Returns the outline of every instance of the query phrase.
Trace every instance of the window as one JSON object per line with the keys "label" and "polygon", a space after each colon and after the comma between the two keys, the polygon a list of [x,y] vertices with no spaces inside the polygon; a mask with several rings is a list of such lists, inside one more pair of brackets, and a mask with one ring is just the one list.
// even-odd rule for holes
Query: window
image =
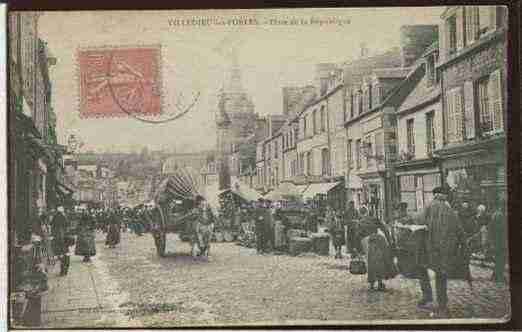
{"label": "window", "polygon": [[294,143],[298,141],[299,129],[297,126],[294,130]]}
{"label": "window", "polygon": [[366,160],[366,166],[367,168],[373,166],[373,159],[372,159],[374,155],[373,150],[374,147],[372,139],[373,139],[372,135],[369,135],[365,137],[363,150],[365,154]]}
{"label": "window", "polygon": [[359,115],[361,112],[362,105],[360,103],[360,95],[359,91],[357,91],[354,93],[353,100],[354,98],[353,103],[354,112],[353,110],[354,115]]}
{"label": "window", "polygon": [[447,139],[448,143],[460,142],[463,138],[463,125],[462,94],[462,89],[459,87],[451,90],[447,93],[446,97],[447,117],[446,116]]}
{"label": "window", "polygon": [[427,57],[426,64],[426,71],[427,83],[428,87],[433,85],[434,84],[438,81],[436,71],[435,65],[436,61],[436,57],[435,52]]}
{"label": "window", "polygon": [[347,155],[348,165],[351,170],[353,167],[354,162],[352,152],[352,147],[353,141],[350,139],[347,144]]}
{"label": "window", "polygon": [[375,134],[375,156],[380,159],[384,157],[384,134],[383,132],[379,132]]}
{"label": "window", "polygon": [[322,149],[321,153],[322,167],[322,174],[323,176],[327,176],[330,175],[330,157],[329,150],[325,148],[326,149]]}
{"label": "window", "polygon": [[362,112],[366,112],[368,111],[370,107],[369,100],[369,91],[368,86],[366,86],[363,88],[362,95]]}
{"label": "window", "polygon": [[491,134],[497,132],[503,131],[503,114],[502,93],[501,86],[500,71],[497,70],[490,75],[479,80],[476,85],[477,87],[477,98],[479,110],[480,129],[482,134],[485,135]]}
{"label": "window", "polygon": [[310,150],[307,154],[307,169],[306,174],[308,175],[312,175],[313,165],[313,160],[312,153]]}
{"label": "window", "polygon": [[349,107],[350,112],[349,113],[351,118],[355,117],[354,116],[354,97],[353,93],[350,93],[350,98],[349,102],[350,108]]}
{"label": "window", "polygon": [[274,142],[274,158],[278,158],[278,149],[279,151],[278,147],[279,147],[277,143],[278,143],[276,139]]}
{"label": "window", "polygon": [[357,140],[356,141],[356,147],[355,145],[356,151],[355,150],[356,155],[356,168],[359,169],[361,168],[361,140],[359,139]]}
{"label": "window", "polygon": [[436,147],[435,132],[434,115],[434,111],[432,111],[426,114],[426,149],[428,156],[431,156]]}
{"label": "window", "polygon": [[497,6],[478,6],[479,35],[483,35],[495,30],[496,29],[497,11]]}
{"label": "window", "polygon": [[415,133],[414,132],[414,119],[408,119],[406,123],[407,127],[407,151],[409,155],[414,156],[415,154],[415,141],[414,137]]}
{"label": "window", "polygon": [[447,39],[448,47],[448,53],[451,54],[455,53],[457,49],[457,26],[456,15],[453,16],[447,19],[446,24],[447,33],[448,41]]}
{"label": "window", "polygon": [[325,132],[326,130],[326,124],[325,113],[324,106],[322,106],[320,112],[321,131],[321,132]]}
{"label": "window", "polygon": [[375,83],[372,89],[372,107],[376,107],[375,106],[380,104],[382,96],[381,95],[381,87],[379,83]]}
{"label": "window", "polygon": [[308,135],[308,131],[305,129],[307,129],[306,120],[307,116],[305,115],[303,119],[303,138],[306,138]]}
{"label": "window", "polygon": [[477,7],[472,6],[464,7],[465,13],[465,27],[466,45],[470,45],[477,39],[479,30],[479,11]]}
{"label": "window", "polygon": [[314,136],[317,132],[319,128],[319,126],[317,124],[317,110],[313,110],[315,111],[312,114],[312,122],[313,130],[313,134]]}

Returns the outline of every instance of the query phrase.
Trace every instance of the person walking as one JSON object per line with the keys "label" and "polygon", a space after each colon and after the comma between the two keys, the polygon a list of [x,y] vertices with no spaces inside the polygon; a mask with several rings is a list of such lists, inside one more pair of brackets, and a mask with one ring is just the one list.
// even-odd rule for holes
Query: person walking
{"label": "person walking", "polygon": [[83,256],[83,262],[86,263],[91,262],[91,257],[96,256],[95,237],[94,231],[95,227],[95,223],[92,214],[84,211],[80,217],[78,228],[78,237],[75,249],[75,255],[79,256]]}
{"label": "person walking", "polygon": [[335,259],[341,259],[342,257],[341,250],[344,243],[344,226],[341,219],[330,206],[327,206],[326,211],[326,216],[328,224],[328,227],[334,248],[335,252]]}
{"label": "person walking", "polygon": [[63,206],[59,206],[56,213],[53,218],[52,221],[53,249],[55,254],[59,257],[60,265],[60,276],[65,276],[68,272],[70,264],[69,249],[69,244],[67,238],[67,227],[68,223],[65,215],[65,211]]}
{"label": "person walking", "polygon": [[110,248],[115,248],[116,245],[120,243],[121,234],[120,233],[121,228],[120,226],[120,222],[118,216],[115,212],[111,212],[109,215],[108,220],[108,228],[106,240],[105,244]]}
{"label": "person walking", "polygon": [[491,280],[495,281],[498,283],[505,283],[506,279],[504,273],[507,257],[508,248],[507,245],[507,223],[505,209],[505,198],[502,192],[497,199],[496,208],[491,217],[491,220],[488,226],[489,241],[491,245],[494,262],[494,270],[491,276]]}
{"label": "person walking", "polygon": [[368,216],[361,221],[362,227],[366,228],[369,234],[368,241],[367,263],[368,269],[367,273],[369,288],[369,290],[374,290],[375,283],[377,283],[377,291],[385,291],[385,285],[383,281],[394,278],[398,273],[393,260],[393,247],[394,245],[390,235],[385,225],[376,218]]}
{"label": "person walking", "polygon": [[433,294],[428,269],[435,271],[436,291],[438,306],[435,311],[441,316],[446,318],[449,314],[448,307],[447,282],[449,273],[452,272],[452,263],[458,251],[462,230],[459,219],[448,201],[449,190],[446,188],[438,187],[433,190],[434,198],[430,205],[423,210],[421,216],[417,221],[418,224],[427,226],[426,243],[426,261],[421,263],[419,267],[419,278],[422,295],[422,299],[418,304],[418,308],[424,310],[433,310]]}

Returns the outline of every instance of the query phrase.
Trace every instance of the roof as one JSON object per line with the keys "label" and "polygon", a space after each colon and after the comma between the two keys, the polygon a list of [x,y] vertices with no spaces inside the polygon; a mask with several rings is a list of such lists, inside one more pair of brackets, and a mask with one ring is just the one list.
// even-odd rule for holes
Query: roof
{"label": "roof", "polygon": [[332,182],[330,183],[316,183],[310,184],[306,190],[302,193],[304,198],[307,199],[312,199],[318,194],[326,194],[332,189],[341,183],[342,182]]}
{"label": "roof", "polygon": [[407,77],[408,73],[410,72],[412,68],[408,67],[406,68],[390,68],[374,69],[372,73],[374,75],[378,77],[379,78],[392,78],[399,79]]}

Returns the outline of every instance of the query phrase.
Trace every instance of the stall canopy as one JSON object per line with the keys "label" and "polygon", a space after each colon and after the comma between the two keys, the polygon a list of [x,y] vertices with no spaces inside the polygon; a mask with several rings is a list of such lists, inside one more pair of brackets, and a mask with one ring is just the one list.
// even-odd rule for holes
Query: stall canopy
{"label": "stall canopy", "polygon": [[332,182],[330,183],[314,183],[309,185],[307,189],[303,192],[303,198],[306,199],[313,199],[316,195],[321,194],[326,194],[332,189],[338,185],[342,183],[340,182]]}
{"label": "stall canopy", "polygon": [[258,192],[251,188],[246,185],[235,182],[237,183],[233,183],[230,189],[227,189],[220,192],[220,195],[226,192],[231,192],[234,194],[247,201],[256,201],[260,198],[262,197]]}
{"label": "stall canopy", "polygon": [[272,201],[279,201],[290,200],[301,199],[303,192],[309,187],[305,185],[296,185],[292,183],[286,182],[281,184],[278,188],[271,192],[267,194],[264,198]]}

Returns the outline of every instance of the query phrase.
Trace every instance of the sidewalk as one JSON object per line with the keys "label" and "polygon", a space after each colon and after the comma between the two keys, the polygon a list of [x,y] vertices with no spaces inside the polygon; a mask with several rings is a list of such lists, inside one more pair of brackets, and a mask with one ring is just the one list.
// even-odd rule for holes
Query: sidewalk
{"label": "sidewalk", "polygon": [[101,257],[104,250],[101,243],[97,243],[98,255],[92,258],[92,263],[82,263],[82,257],[71,255],[71,262],[68,274],[64,276],[59,276],[59,262],[53,267],[49,266],[48,277],[49,290],[42,299],[42,328],[102,327],[121,326],[130,326],[128,319],[119,308],[119,304],[125,300],[125,295],[118,291],[117,285],[109,277]]}

